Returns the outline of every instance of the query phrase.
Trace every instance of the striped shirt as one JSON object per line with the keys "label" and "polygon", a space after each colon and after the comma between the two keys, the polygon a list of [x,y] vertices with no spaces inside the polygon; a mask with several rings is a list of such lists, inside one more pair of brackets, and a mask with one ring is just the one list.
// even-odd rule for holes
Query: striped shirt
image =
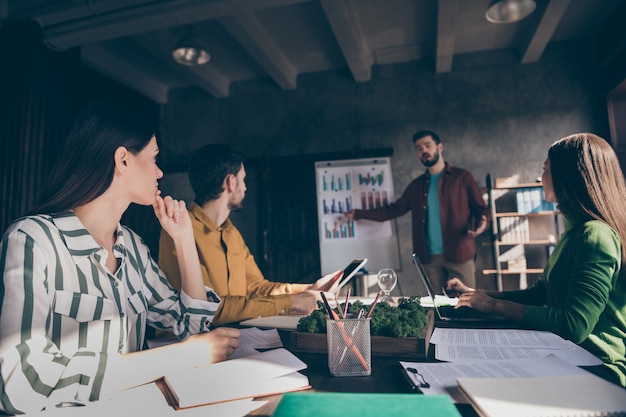
{"label": "striped shirt", "polygon": [[141,350],[144,344],[146,325],[170,330],[180,338],[207,330],[219,305],[219,298],[207,287],[208,301],[195,300],[184,293],[175,291],[151,257],[147,247],[140,237],[128,228],[118,225],[113,251],[120,264],[114,275],[105,266],[108,252],[95,241],[72,211],[52,216],[31,216],[15,221],[5,233],[0,244],[0,373],[0,410],[11,413],[36,411],[63,402],[82,403],[100,399],[107,365],[121,354]]}

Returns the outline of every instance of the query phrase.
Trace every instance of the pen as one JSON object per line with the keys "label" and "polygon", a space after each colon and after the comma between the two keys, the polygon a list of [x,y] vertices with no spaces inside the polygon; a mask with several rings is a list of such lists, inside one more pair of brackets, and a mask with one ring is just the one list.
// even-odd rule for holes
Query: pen
{"label": "pen", "polygon": [[320,295],[327,310],[330,319],[337,320],[339,319],[337,315],[331,307],[323,291],[320,291]]}
{"label": "pen", "polygon": [[351,290],[352,289],[348,288],[345,302],[344,306],[343,315],[345,319],[347,317],[349,300],[350,296]]}
{"label": "pen", "polygon": [[381,291],[379,291],[373,303],[372,303],[366,316],[366,318],[369,318],[371,315],[378,301],[381,294]]}
{"label": "pen", "polygon": [[343,314],[340,307],[336,301],[337,307],[338,312],[339,310],[339,315],[331,308],[329,303],[323,291],[320,291],[320,295],[323,300],[325,307],[327,310],[330,317],[334,320],[344,319]]}

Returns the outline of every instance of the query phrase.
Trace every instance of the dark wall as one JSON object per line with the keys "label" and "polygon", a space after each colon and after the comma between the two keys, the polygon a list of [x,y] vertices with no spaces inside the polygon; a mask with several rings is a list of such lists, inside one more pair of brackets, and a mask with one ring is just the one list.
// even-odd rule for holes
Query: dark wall
{"label": "dark wall", "polygon": [[[410,139],[414,130],[426,128],[437,131],[445,143],[445,160],[470,170],[481,185],[485,185],[485,174],[490,173],[495,177],[519,175],[521,181],[533,181],[540,173],[546,150],[551,142],[567,134],[585,130],[609,136],[605,99],[606,89],[599,87],[593,48],[585,43],[569,42],[549,47],[538,63],[519,65],[518,58],[508,51],[455,57],[453,72],[434,75],[431,63],[418,62],[374,67],[371,82],[355,83],[347,72],[330,72],[301,75],[297,90],[282,91],[270,82],[239,83],[231,86],[231,98],[216,100],[196,91],[172,91],[170,102],[161,108],[143,97],[81,65],[78,51],[74,50],[61,54],[47,50],[41,43],[39,32],[31,26],[13,27],[4,25],[0,29],[0,53],[13,58],[0,65],[0,165],[1,227],[31,208],[39,197],[46,176],[74,117],[89,101],[103,99],[132,103],[156,115],[161,114],[161,144],[164,168],[180,166],[190,152],[205,143],[220,142],[233,144],[251,159],[364,150],[376,148],[393,148],[394,186],[398,194],[424,169],[416,159]],[[409,257],[411,245],[409,215],[398,219],[403,269],[399,276],[409,288],[412,276]],[[159,230],[143,212],[128,220],[154,249]],[[249,204],[239,217],[243,231],[257,219],[254,203]],[[489,248],[480,246],[479,269],[491,264]],[[478,278],[485,288],[493,284],[490,277]],[[247,241],[257,239],[246,232]]]}
{"label": "dark wall", "polygon": [[[79,49],[74,49],[61,53],[52,51],[43,45],[40,27],[32,21],[0,26],[0,56],[4,57],[0,66],[0,231],[4,231],[13,220],[23,215],[38,203],[46,186],[46,181],[59,155],[72,123],[81,110],[91,101],[104,100],[129,106],[143,117],[149,118],[158,129],[159,106],[141,95],[81,65]],[[124,221],[139,232],[154,249],[158,243],[158,224],[151,213],[152,207],[131,207],[125,215]]]}
{"label": "dark wall", "polygon": [[[471,170],[480,185],[484,185],[487,172],[498,177],[518,175],[521,182],[534,181],[541,173],[548,146],[557,139],[575,132],[590,131],[608,138],[609,131],[604,93],[599,90],[592,49],[587,43],[568,42],[549,47],[538,63],[521,65],[518,58],[508,51],[455,57],[453,72],[445,74],[434,74],[429,63],[411,63],[374,67],[372,81],[356,84],[345,72],[330,72],[301,75],[296,91],[281,91],[268,83],[244,83],[231,86],[231,98],[217,100],[195,91],[175,91],[163,110],[163,164],[175,166],[191,151],[206,143],[218,142],[229,143],[243,151],[248,158],[271,157],[387,147],[394,148],[392,164],[396,194],[401,193],[412,179],[424,171],[413,150],[411,134],[418,129],[430,129],[439,133],[444,144],[445,161]],[[410,215],[398,219],[403,270],[399,275],[406,289],[414,285],[410,260],[411,248]],[[492,265],[490,247],[479,244],[478,270]],[[485,287],[493,286],[493,277],[483,277],[478,273],[478,283]],[[254,207],[247,203],[245,211],[251,220],[256,216]],[[485,234],[480,240],[489,240]]]}

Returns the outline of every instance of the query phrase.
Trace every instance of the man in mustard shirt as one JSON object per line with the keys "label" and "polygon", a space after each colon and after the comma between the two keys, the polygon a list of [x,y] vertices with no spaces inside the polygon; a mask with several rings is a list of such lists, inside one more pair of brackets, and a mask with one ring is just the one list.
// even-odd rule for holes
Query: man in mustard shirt
{"label": "man in mustard shirt", "polygon": [[[238,229],[233,224],[229,218],[230,212],[241,208],[246,190],[245,178],[246,174],[242,154],[221,143],[205,146],[195,153],[190,164],[188,174],[191,185],[196,195],[189,211],[205,284],[216,292],[222,300],[213,320],[214,325],[236,322],[254,317],[288,314],[309,314],[316,309],[320,291],[332,291],[338,282],[333,275],[323,277],[313,284],[278,283],[265,279]],[[174,288],[180,288],[180,273],[172,240],[162,231],[160,238],[159,265]]]}

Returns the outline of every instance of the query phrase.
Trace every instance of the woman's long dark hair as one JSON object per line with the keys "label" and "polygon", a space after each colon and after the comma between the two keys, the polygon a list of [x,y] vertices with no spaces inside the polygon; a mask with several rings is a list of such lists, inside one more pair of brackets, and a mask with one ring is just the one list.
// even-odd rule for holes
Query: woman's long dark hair
{"label": "woman's long dark hair", "polygon": [[588,133],[579,133],[561,139],[552,144],[548,152],[554,191],[558,204],[559,209],[575,226],[593,219],[602,221],[612,227],[618,234],[622,244],[622,258],[626,262],[626,213],[624,206],[626,199],[626,182],[616,154],[610,144],[601,137]]}
{"label": "woman's long dark hair", "polygon": [[95,102],[86,107],[76,120],[56,163],[46,195],[41,204],[31,211],[31,214],[50,214],[70,210],[90,202],[105,192],[112,183],[114,171],[114,153],[121,145],[134,154],[140,152],[150,141],[154,134],[154,129],[142,120],[109,103]]}

